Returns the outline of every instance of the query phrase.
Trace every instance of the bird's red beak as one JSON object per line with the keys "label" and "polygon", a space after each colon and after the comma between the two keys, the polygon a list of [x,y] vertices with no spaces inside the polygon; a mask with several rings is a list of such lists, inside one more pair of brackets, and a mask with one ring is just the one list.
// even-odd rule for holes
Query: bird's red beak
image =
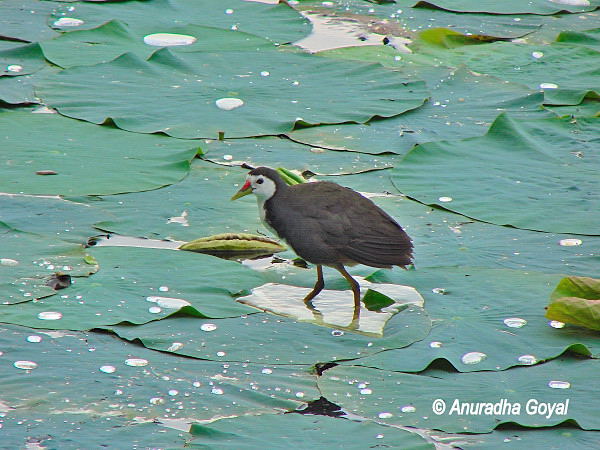
{"label": "bird's red beak", "polygon": [[242,197],[252,193],[251,184],[249,180],[247,180],[239,191],[231,197],[231,200],[235,200]]}

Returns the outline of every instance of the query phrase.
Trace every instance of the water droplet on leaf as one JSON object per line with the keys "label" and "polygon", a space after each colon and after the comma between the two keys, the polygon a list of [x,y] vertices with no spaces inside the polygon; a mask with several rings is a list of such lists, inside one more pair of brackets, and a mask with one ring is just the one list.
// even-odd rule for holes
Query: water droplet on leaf
{"label": "water droplet on leaf", "polygon": [[180,342],[173,342],[167,349],[167,351],[174,352],[179,350],[184,347],[184,344]]}
{"label": "water droplet on leaf", "polygon": [[183,299],[157,296],[150,296],[146,298],[147,301],[157,303],[157,305],[163,308],[170,309],[179,309],[186,306],[191,306],[191,303]]}
{"label": "water droplet on leaf", "polygon": [[58,320],[62,318],[63,317],[62,313],[53,311],[48,311],[44,312],[41,312],[37,315],[38,319],[43,320]]}
{"label": "water droplet on leaf", "polygon": [[558,85],[553,83],[540,83],[539,88],[542,89],[557,89],[558,87]]}
{"label": "water droplet on leaf", "polygon": [[130,358],[126,360],[125,359],[125,364],[131,366],[140,367],[148,365],[148,360],[140,358]]}
{"label": "water droplet on leaf", "polygon": [[17,361],[13,364],[16,368],[24,370],[32,370],[38,367],[38,364],[32,361],[31,361],[19,360],[21,361]]}
{"label": "water droplet on leaf", "polygon": [[509,327],[514,328],[520,328],[527,324],[527,321],[524,319],[513,317],[511,318],[507,318],[503,320],[504,324]]}
{"label": "water droplet on leaf", "polygon": [[19,264],[20,263],[16,260],[8,258],[0,258],[0,265],[9,266],[15,266]]}
{"label": "water droplet on leaf", "polygon": [[568,239],[563,239],[559,241],[559,245],[564,246],[578,246],[582,244],[582,240],[580,239],[570,238]]}
{"label": "water droplet on leaf", "polygon": [[197,38],[193,36],[177,34],[165,33],[156,33],[148,35],[143,38],[144,42],[148,45],[160,47],[177,46],[181,46],[190,45],[197,41]]}
{"label": "water droplet on leaf", "polygon": [[465,364],[477,364],[481,362],[487,358],[487,354],[480,352],[471,352],[464,354],[461,358],[462,363]]}
{"label": "water droplet on leaf", "polygon": [[215,101],[216,106],[220,109],[228,111],[231,110],[238,108],[244,105],[244,101],[238,98],[222,98]]}
{"label": "water droplet on leaf", "polygon": [[549,381],[548,385],[550,388],[557,389],[567,389],[571,387],[571,386],[570,382],[566,381],[562,381],[552,380],[554,381]]}
{"label": "water droplet on leaf", "polygon": [[531,355],[523,355],[518,357],[518,361],[525,365],[532,365],[537,363],[537,359],[535,356]]}
{"label": "water droplet on leaf", "polygon": [[52,26],[59,27],[74,27],[83,25],[85,23],[83,20],[75,18],[63,17],[54,22]]}
{"label": "water droplet on leaf", "polygon": [[213,331],[217,329],[217,327],[215,324],[209,323],[204,323],[206,324],[202,324],[200,327],[201,330],[207,332]]}

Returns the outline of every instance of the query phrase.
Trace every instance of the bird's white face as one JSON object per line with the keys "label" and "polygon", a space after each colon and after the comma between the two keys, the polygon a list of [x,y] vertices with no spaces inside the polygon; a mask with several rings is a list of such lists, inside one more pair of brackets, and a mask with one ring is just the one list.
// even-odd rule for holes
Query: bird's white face
{"label": "bird's white face", "polygon": [[263,175],[248,175],[246,182],[252,190],[252,193],[256,195],[258,199],[263,201],[269,199],[275,194],[276,188],[274,181],[267,177]]}

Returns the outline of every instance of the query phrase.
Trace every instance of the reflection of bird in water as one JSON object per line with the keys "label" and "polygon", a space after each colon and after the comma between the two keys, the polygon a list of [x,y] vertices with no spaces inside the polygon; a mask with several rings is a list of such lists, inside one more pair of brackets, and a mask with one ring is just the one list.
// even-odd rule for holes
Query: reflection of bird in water
{"label": "reflection of bird in water", "polygon": [[360,286],[345,269],[345,265],[362,264],[379,268],[404,267],[412,262],[412,244],[410,238],[396,221],[370,200],[351,189],[329,182],[312,182],[288,186],[275,170],[265,167],[259,167],[249,172],[245,184],[232,198],[233,200],[252,193],[256,195],[261,219],[265,225],[288,243],[300,257],[317,266],[317,280],[312,291],[304,298],[304,302],[311,306],[311,301],[324,287],[322,265],[336,268],[350,284],[353,292],[355,311],[360,310]]}

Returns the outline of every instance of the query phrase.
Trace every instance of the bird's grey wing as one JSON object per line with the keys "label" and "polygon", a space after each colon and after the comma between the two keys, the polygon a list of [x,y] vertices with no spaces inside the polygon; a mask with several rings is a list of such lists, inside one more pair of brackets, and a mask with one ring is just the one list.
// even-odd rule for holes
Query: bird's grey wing
{"label": "bird's grey wing", "polygon": [[351,190],[343,188],[338,191],[334,201],[324,201],[320,208],[322,219],[320,223],[325,243],[349,259],[364,264],[376,267],[388,267],[394,265],[404,266],[412,262],[412,243],[409,237],[397,222],[370,200]]}
{"label": "bird's grey wing", "polygon": [[409,237],[391,217],[369,200],[354,191],[332,183],[309,184],[295,186],[296,193],[278,204],[280,212],[284,210],[287,220],[281,220],[279,233],[294,249],[300,256],[312,262],[325,264],[354,262],[377,267],[403,266],[411,263],[412,245]]}

